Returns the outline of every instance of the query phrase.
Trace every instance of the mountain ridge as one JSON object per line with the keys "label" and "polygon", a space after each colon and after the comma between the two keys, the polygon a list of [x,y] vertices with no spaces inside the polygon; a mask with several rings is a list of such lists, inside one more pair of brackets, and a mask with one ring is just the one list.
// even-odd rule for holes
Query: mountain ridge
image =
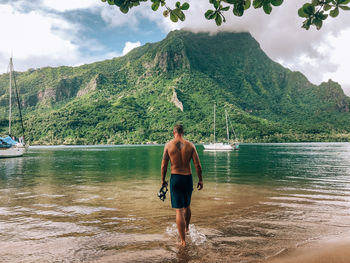
{"label": "mountain ridge", "polygon": [[[148,43],[131,51],[125,56],[75,67],[48,67],[16,73],[17,82],[20,90],[25,122],[28,132],[26,136],[32,144],[75,144],[164,142],[170,138],[172,125],[181,121],[187,128],[187,137],[196,142],[210,141],[212,137],[212,106],[215,101],[218,105],[218,116],[222,116],[224,106],[228,110],[235,129],[242,139],[249,141],[307,141],[348,140],[350,98],[345,95],[339,84],[330,80],[317,86],[309,82],[303,74],[289,70],[272,60],[262,51],[258,42],[248,33],[220,32],[213,36],[207,33],[196,34],[186,31],[179,30],[170,32],[164,40],[154,43]],[[8,74],[1,74],[0,79],[0,128],[5,133],[6,122]],[[225,130],[219,128],[217,137],[224,137]],[[223,120],[219,117],[217,127],[225,127]],[[18,132],[19,126],[15,123],[15,128]]]}

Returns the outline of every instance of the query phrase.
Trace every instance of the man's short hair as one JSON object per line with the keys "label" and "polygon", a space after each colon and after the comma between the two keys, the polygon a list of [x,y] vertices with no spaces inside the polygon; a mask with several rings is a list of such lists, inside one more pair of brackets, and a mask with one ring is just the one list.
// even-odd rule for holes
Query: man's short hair
{"label": "man's short hair", "polygon": [[176,133],[180,134],[184,134],[184,129],[182,124],[176,124],[174,127],[173,131]]}

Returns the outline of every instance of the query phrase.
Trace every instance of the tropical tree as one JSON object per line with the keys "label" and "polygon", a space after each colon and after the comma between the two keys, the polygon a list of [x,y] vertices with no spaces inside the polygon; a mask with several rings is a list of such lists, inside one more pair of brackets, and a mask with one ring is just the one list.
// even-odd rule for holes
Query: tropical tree
{"label": "tropical tree", "polygon": [[[283,4],[283,0],[209,0],[209,2],[213,7],[213,9],[207,10],[204,15],[207,20],[214,20],[217,26],[220,26],[221,24],[226,22],[225,13],[232,9],[233,14],[236,16],[243,16],[245,11],[253,6],[256,9],[261,8],[267,14],[271,14],[273,7],[277,7]],[[323,23],[329,16],[333,18],[338,17],[340,10],[350,10],[349,4],[350,0],[312,0],[312,3],[305,3],[298,11],[298,15],[305,19],[301,27],[307,30],[312,26],[315,26],[318,30],[322,28]],[[189,3],[185,2],[184,3],[176,2],[175,7],[169,7],[166,2],[166,0],[150,0],[152,2],[151,9],[154,11],[160,10],[160,6],[163,10],[163,15],[170,18],[172,22],[184,21],[186,17],[184,11],[188,10],[190,7]],[[106,2],[110,5],[115,5],[119,7],[121,12],[126,13],[132,8],[140,5],[141,2],[147,2],[148,0],[101,0],[102,2]]]}

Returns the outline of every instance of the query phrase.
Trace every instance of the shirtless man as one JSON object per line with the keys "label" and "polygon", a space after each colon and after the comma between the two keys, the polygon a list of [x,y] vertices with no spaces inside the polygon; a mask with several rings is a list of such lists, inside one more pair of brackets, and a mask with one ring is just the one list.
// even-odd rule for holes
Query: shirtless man
{"label": "shirtless man", "polygon": [[191,217],[191,212],[190,205],[193,188],[193,183],[190,162],[193,160],[199,181],[197,185],[198,190],[203,189],[202,170],[199,158],[195,146],[190,142],[183,138],[184,132],[182,125],[176,124],[173,130],[174,139],[170,141],[165,145],[161,167],[161,177],[162,185],[168,185],[165,180],[169,159],[171,163],[171,170],[170,187],[172,208],[176,208],[176,222],[181,242],[181,246],[186,246],[185,233],[189,231],[189,225]]}

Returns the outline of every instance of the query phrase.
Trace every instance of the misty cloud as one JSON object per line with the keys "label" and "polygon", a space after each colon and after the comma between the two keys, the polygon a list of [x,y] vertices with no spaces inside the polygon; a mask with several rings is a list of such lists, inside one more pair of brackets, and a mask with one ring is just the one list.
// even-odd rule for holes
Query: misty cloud
{"label": "misty cloud", "polygon": [[128,53],[133,49],[137,47],[141,46],[141,42],[140,41],[134,42],[128,42],[130,41],[126,42],[123,50],[122,55],[126,55]]}

